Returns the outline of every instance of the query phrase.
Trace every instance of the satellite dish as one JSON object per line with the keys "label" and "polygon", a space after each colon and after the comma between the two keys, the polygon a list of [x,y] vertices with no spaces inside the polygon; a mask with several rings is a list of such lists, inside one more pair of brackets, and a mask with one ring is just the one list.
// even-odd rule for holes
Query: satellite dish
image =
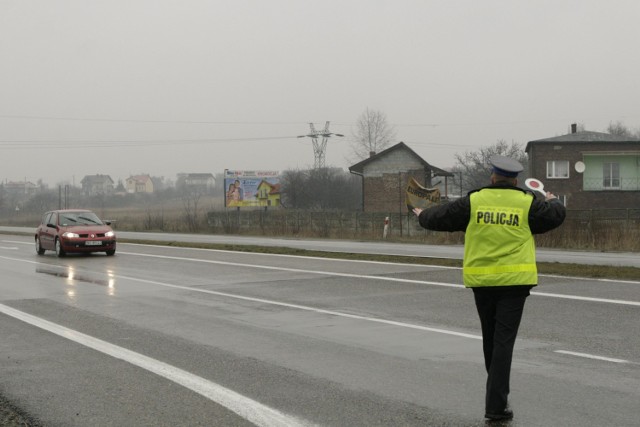
{"label": "satellite dish", "polygon": [[586,168],[585,164],[581,161],[577,161],[579,162],[576,162],[574,167],[577,173],[583,173],[584,172]]}

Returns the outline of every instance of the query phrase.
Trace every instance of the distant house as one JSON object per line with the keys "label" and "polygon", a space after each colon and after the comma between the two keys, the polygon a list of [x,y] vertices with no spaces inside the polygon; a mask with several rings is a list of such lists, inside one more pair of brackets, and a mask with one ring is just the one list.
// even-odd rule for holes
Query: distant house
{"label": "distant house", "polygon": [[394,212],[407,213],[405,195],[408,182],[411,177],[424,186],[430,188],[434,177],[444,177],[445,190],[441,193],[447,194],[448,178],[455,176],[451,173],[429,164],[404,143],[401,142],[377,154],[373,153],[370,157],[350,167],[349,172],[362,176],[363,182],[363,193],[362,209],[366,212]]}
{"label": "distant house", "polygon": [[640,139],[588,131],[577,131],[577,127],[574,123],[569,134],[528,142],[525,150],[529,157],[529,175],[543,181],[546,189],[559,196],[569,209],[617,208],[640,208]]}
{"label": "distant house", "polygon": [[131,176],[125,180],[125,186],[127,193],[154,193],[154,188],[153,181],[149,175],[137,175],[135,176]]}
{"label": "distant house", "polygon": [[112,194],[114,190],[114,182],[109,175],[104,175],[98,174],[96,175],[86,175],[81,181],[82,193],[89,196],[101,194]]}
{"label": "distant house", "polygon": [[256,197],[258,201],[259,206],[280,206],[281,197],[280,188],[280,184],[274,184],[270,183],[263,179],[259,184],[257,188]]}
{"label": "distant house", "polygon": [[176,188],[200,188],[206,191],[210,191],[214,188],[215,184],[215,179],[212,173],[182,173],[177,175],[176,184]]}
{"label": "distant house", "polygon": [[10,181],[4,184],[4,188],[7,195],[32,195],[37,193],[39,188],[37,185],[27,181],[17,182]]}

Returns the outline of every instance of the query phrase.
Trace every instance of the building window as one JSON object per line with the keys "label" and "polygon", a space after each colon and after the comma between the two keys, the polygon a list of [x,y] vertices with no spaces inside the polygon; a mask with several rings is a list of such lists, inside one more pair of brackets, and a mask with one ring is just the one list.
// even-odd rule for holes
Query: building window
{"label": "building window", "polygon": [[567,196],[565,195],[558,195],[556,196],[565,207],[567,207]]}
{"label": "building window", "polygon": [[569,178],[569,161],[561,161],[555,160],[557,161],[547,161],[547,178]]}
{"label": "building window", "polygon": [[608,189],[620,189],[620,164],[616,162],[603,162],[603,188]]}

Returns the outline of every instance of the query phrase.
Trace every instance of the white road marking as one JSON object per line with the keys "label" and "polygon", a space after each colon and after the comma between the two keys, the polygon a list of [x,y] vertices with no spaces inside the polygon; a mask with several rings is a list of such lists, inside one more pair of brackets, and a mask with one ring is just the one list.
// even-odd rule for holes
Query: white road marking
{"label": "white road marking", "polygon": [[[194,251],[199,251],[223,253],[236,255],[240,254],[245,255],[256,256],[292,258],[322,260],[326,261],[352,263],[363,263],[381,265],[407,266],[419,268],[429,267],[441,269],[450,269],[461,270],[461,267],[436,265],[418,264],[383,261],[365,260],[357,260],[341,258],[336,258],[312,256],[284,254],[255,252],[250,252],[227,250],[184,247],[174,246],[170,246],[173,249],[178,249]],[[136,246],[161,248],[165,249],[169,246],[129,243],[125,245]],[[386,255],[382,253],[370,254],[373,255]],[[365,253],[357,253],[361,255],[369,255]],[[317,250],[317,252],[328,252],[321,250]],[[330,253],[341,253],[328,251]],[[407,254],[405,257],[410,258]]]}
{"label": "white road marking", "polygon": [[569,355],[597,360],[610,362],[623,364],[627,363],[631,363],[630,361],[622,359],[611,358],[607,357],[593,355],[584,353],[574,352],[562,350],[556,350],[553,352],[557,353]]}
{"label": "white road marking", "polygon": [[[213,249],[182,247],[177,246],[157,245],[129,243],[123,243],[123,245],[147,247],[153,247],[166,249],[168,247],[179,250],[203,251],[234,254],[239,255],[277,257],[324,260],[324,261],[354,263],[364,263],[380,265],[391,265],[421,268],[450,269],[455,270],[462,270],[462,267],[434,265],[391,262],[364,260],[354,260],[335,258],[318,257],[298,255],[263,253]],[[635,284],[640,285],[640,281],[600,278],[588,278],[576,276],[568,276],[548,274],[539,274],[539,277],[546,277],[577,280],[586,280],[600,282]],[[3,241],[5,242],[26,245],[33,245],[33,243],[18,241]],[[553,296],[562,294],[537,294],[541,296]],[[387,254],[390,255],[410,257],[412,255],[407,255]],[[570,295],[564,295],[560,298],[570,297]],[[461,285],[450,285],[457,287],[464,287]],[[140,255],[141,254],[129,253],[128,254]],[[386,255],[380,253],[374,255]],[[608,302],[617,300],[605,300]],[[450,258],[454,260],[459,258]],[[366,253],[361,254],[366,256]]]}
{"label": "white road marking", "polygon": [[121,347],[15,309],[0,303],[0,312],[29,324],[105,354],[132,364],[183,386],[223,406],[256,425],[265,427],[312,426],[313,424],[305,420],[285,414],[215,383],[165,363]]}
{"label": "white road marking", "polygon": [[[482,336],[464,333],[437,328],[433,328],[414,324],[345,313],[331,310],[320,309],[308,306],[287,303],[259,298],[249,297],[223,292],[200,289],[196,289],[186,286],[177,285],[144,279],[141,279],[120,275],[115,276],[129,280],[177,289],[193,291],[249,301],[291,308],[308,311],[340,317],[372,322],[401,327],[456,336],[466,338],[482,340]],[[564,354],[604,361],[619,363],[632,363],[623,359],[618,359],[560,350],[555,350],[556,353]]]}
{"label": "white road marking", "polygon": [[156,281],[131,277],[120,275],[115,275],[114,277],[176,289],[184,290],[226,297],[236,299],[267,304],[296,309],[334,316],[372,322],[401,327],[462,337],[474,339],[482,339],[481,336],[454,331],[395,321],[358,315],[323,309],[296,304],[286,303],[278,301],[244,296],[236,294],[195,288]]}
{"label": "white road marking", "polygon": [[[119,278],[176,289],[208,294],[261,303],[297,309],[335,316],[419,330],[457,336],[467,338],[481,340],[481,336],[419,325],[346,313],[330,310],[320,309],[313,307],[287,303],[277,301],[197,288],[120,275],[113,275]],[[189,258],[122,252],[118,253],[123,254],[150,257],[157,257],[166,259],[187,260],[197,262],[250,267],[277,270],[292,271],[328,275],[355,277],[415,283],[433,284],[451,287],[465,288],[461,285],[410,280],[376,276],[358,275],[342,273],[331,273],[322,271],[295,269],[218,261],[205,260]],[[640,305],[640,303],[616,300],[606,300],[594,298],[556,294],[535,293],[535,295],[591,301]],[[610,361],[617,361],[617,363],[631,363],[622,359],[612,359],[559,350],[555,353],[575,355],[581,355],[599,360]],[[1,259],[5,259],[36,264],[43,264],[38,262],[0,256]]]}
{"label": "white road marking", "polygon": [[181,257],[127,252],[120,251],[119,254],[147,257],[167,259],[196,262],[212,264],[233,266],[253,268],[270,270],[283,271],[331,276],[358,278],[407,283],[426,284],[437,286],[460,288],[464,288],[463,285],[441,282],[435,282],[420,280],[406,279],[383,276],[365,275],[348,273],[332,272],[324,270],[311,270],[283,267],[263,265],[242,263],[223,261],[206,260],[202,259]]}
{"label": "white road marking", "polygon": [[[278,257],[306,259],[322,260],[336,262],[359,263],[363,263],[381,265],[407,266],[419,268],[426,268],[462,270],[462,267],[436,265],[403,263],[396,262],[365,260],[355,260],[336,258],[319,257],[299,255],[280,254],[270,253],[248,252],[225,250],[171,246],[172,249],[188,250],[193,251],[203,251],[253,256]],[[539,274],[539,277],[545,277],[578,280],[586,280],[600,282],[604,282],[634,284],[640,285],[640,281],[600,278],[588,278],[576,276],[567,276],[551,274]],[[147,247],[153,247],[166,249],[167,245],[154,245],[129,243],[125,245]],[[409,255],[386,254],[388,255],[403,256],[409,258],[413,257]],[[448,259],[460,260],[459,258],[441,258]],[[376,253],[375,255],[386,255],[383,253]],[[13,242],[18,243],[27,244],[24,242]],[[358,253],[362,255],[368,255],[365,253]]]}
{"label": "white road marking", "polygon": [[[302,269],[260,265],[253,264],[222,261],[217,261],[183,257],[125,252],[120,251],[120,254],[137,256],[148,257],[205,263],[252,268],[271,270],[296,272],[299,273],[344,277],[405,283],[421,284],[446,287],[459,288],[463,289],[464,285],[442,282],[397,278],[385,276],[366,275]],[[550,293],[532,291],[531,295],[537,296],[605,303],[636,306],[640,307],[640,302],[579,296],[575,295]]]}
{"label": "white road marking", "polygon": [[606,303],[626,305],[636,306],[640,306],[640,302],[632,301],[620,300],[589,297],[574,295],[561,294],[532,291],[530,295],[549,297],[555,298],[576,300],[581,301],[585,301]]}

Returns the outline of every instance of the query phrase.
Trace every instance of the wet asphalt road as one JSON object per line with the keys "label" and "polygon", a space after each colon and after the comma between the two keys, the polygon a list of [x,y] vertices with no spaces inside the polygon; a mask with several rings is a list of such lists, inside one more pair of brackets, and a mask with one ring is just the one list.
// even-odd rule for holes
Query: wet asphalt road
{"label": "wet asphalt road", "polygon": [[[1,393],[45,425],[84,426],[141,426],[184,425],[223,426],[266,425],[377,426],[483,426],[484,373],[479,329],[471,292],[462,288],[458,269],[119,244],[117,256],[92,255],[58,258],[51,252],[37,257],[30,237],[1,235],[0,240]],[[637,403],[640,399],[640,283],[544,277],[528,301],[514,358],[511,403],[517,415],[511,426],[637,426]]]}
{"label": "wet asphalt road", "polygon": [[[457,259],[462,259],[463,253],[463,245],[429,245],[418,243],[404,243],[339,240],[323,239],[305,239],[226,235],[161,233],[151,232],[118,232],[118,236],[123,239],[148,240],[153,240],[161,242],[169,242],[173,241],[222,244],[254,245],[272,247],[286,247],[290,248],[331,252],[364,253],[424,257],[435,257]],[[543,262],[574,263],[578,264],[599,265],[640,267],[640,254],[631,252],[601,252],[537,248],[537,261]],[[35,228],[23,227],[12,227],[0,226],[0,232],[34,233]]]}

